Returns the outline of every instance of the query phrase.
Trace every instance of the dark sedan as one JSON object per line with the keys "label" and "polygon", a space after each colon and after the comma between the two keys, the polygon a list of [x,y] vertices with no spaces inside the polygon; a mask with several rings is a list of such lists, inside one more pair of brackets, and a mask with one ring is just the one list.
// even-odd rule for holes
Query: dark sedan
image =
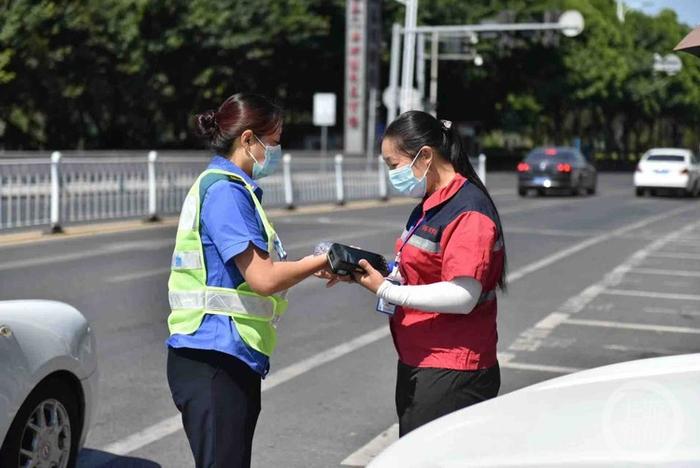
{"label": "dark sedan", "polygon": [[518,175],[518,192],[520,196],[525,196],[530,190],[539,195],[543,195],[549,192],[562,192],[574,195],[581,194],[593,195],[596,191],[597,183],[597,171],[583,156],[576,148],[564,147],[551,147],[547,148],[537,148],[531,151],[517,167]]}

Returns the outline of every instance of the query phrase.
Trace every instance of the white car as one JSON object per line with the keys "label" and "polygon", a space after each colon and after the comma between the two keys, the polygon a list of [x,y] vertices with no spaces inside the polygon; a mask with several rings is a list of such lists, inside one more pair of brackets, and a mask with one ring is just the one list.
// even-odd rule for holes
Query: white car
{"label": "white car", "polygon": [[543,382],[449,414],[411,432],[391,445],[369,464],[367,468],[510,467],[627,467],[631,466],[678,467],[700,466],[700,353],[632,361],[583,371]]}
{"label": "white car", "polygon": [[648,193],[654,194],[659,189],[670,189],[684,196],[698,196],[700,192],[700,163],[692,151],[686,149],[670,148],[656,148],[650,150],[643,155],[638,164],[634,177],[636,196],[642,196]]}
{"label": "white car", "polygon": [[48,301],[0,301],[0,444],[0,468],[37,467],[64,468],[74,466],[87,433],[96,397],[98,375],[94,336],[86,319],[77,309],[63,303]]}

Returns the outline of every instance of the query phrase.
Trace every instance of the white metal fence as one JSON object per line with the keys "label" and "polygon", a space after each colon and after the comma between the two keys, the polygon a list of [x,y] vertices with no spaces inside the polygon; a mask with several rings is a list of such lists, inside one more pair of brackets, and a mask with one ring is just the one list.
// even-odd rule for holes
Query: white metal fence
{"label": "white metal fence", "polygon": [[[57,233],[65,224],[141,217],[155,220],[160,216],[178,214],[186,194],[195,178],[207,165],[210,159],[205,155],[176,155],[172,153],[160,156],[154,150],[146,156],[121,156],[112,153],[95,156],[63,155],[56,151],[48,158],[20,158],[0,159],[0,230],[38,226],[48,226]],[[342,204],[349,200],[384,199],[396,194],[387,182],[388,171],[381,159],[369,162],[365,159],[345,158],[339,154],[332,159],[316,157],[294,157],[285,153],[280,173],[261,180],[260,184],[264,191],[264,205],[270,207],[287,207],[328,202]],[[473,164],[485,181],[485,156],[481,155]]]}

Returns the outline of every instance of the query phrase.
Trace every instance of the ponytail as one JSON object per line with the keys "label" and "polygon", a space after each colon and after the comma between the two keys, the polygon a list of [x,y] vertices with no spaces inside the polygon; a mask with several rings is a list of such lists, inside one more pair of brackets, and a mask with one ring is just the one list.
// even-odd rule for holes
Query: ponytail
{"label": "ponytail", "polygon": [[[496,206],[485,185],[474,168],[463,146],[461,137],[453,129],[451,121],[441,120],[441,129],[444,135],[445,143],[444,147],[449,148],[447,154],[455,170],[482,191],[489,201],[495,214],[497,224],[498,234],[505,244],[504,234],[500,217]],[[504,267],[503,272],[498,282],[499,287],[504,291],[507,289],[506,278],[506,258],[504,255]]]}

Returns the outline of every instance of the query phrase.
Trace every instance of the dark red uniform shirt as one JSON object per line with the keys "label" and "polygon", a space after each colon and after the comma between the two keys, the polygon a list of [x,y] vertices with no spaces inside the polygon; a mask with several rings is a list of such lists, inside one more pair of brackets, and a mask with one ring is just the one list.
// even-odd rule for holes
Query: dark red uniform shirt
{"label": "dark red uniform shirt", "polygon": [[398,307],[390,322],[393,339],[401,361],[411,366],[465,370],[472,370],[490,367],[496,364],[497,329],[496,324],[497,311],[496,288],[504,266],[504,248],[495,212],[485,194],[459,173],[448,186],[432,194],[413,210],[403,235],[396,243],[396,252],[403,244],[408,232],[422,219],[419,227],[409,239],[401,252],[400,271],[407,285],[422,285],[451,280],[458,277],[473,277],[482,284],[482,293],[477,306],[468,314],[452,314]]}

